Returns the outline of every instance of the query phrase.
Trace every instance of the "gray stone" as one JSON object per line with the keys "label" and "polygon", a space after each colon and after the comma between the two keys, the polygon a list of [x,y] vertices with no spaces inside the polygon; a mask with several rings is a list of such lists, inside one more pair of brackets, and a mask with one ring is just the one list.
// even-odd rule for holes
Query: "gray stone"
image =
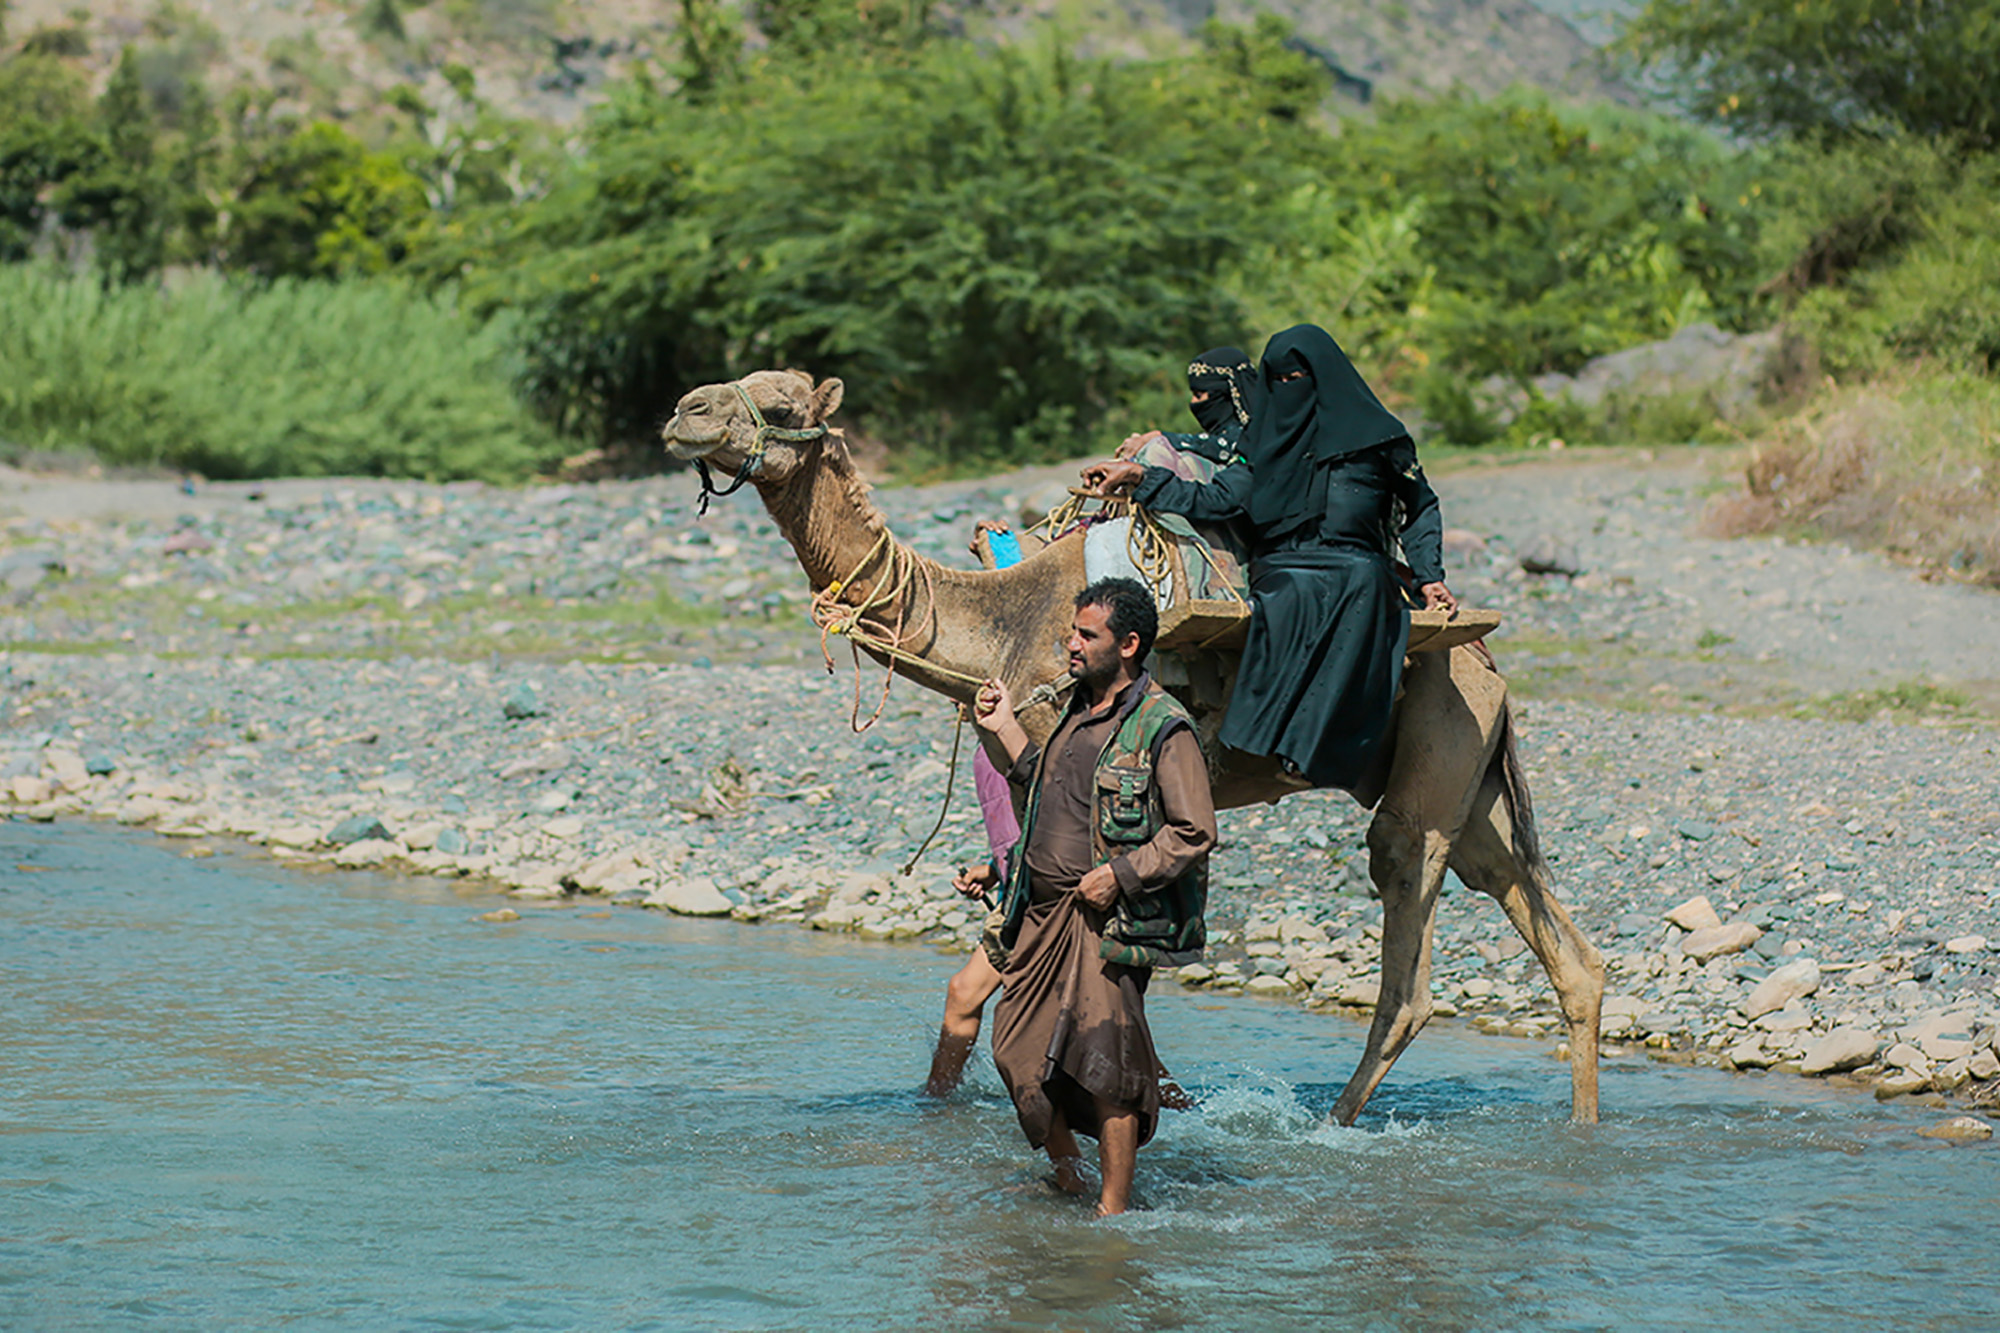
{"label": "gray stone", "polygon": [[1719,927],[1722,923],[1710,900],[1704,895],[1692,898],[1671,909],[1665,916],[1669,922],[1685,931],[1693,932]]}
{"label": "gray stone", "polygon": [[503,715],[510,720],[520,720],[545,715],[546,709],[538,691],[531,682],[521,681],[512,686],[503,699],[502,708]]}
{"label": "gray stone", "polygon": [[403,848],[392,840],[371,838],[353,842],[340,847],[329,855],[334,864],[349,868],[357,868],[377,865],[402,854]]}
{"label": "gray stone", "polygon": [[1754,1019],[1782,1008],[1817,991],[1822,979],[1816,960],[1799,958],[1776,969],[1752,991],[1744,1006],[1745,1017]]}
{"label": "gray stone", "polygon": [[1715,826],[1704,821],[1690,819],[1678,821],[1675,825],[1675,830],[1682,838],[1693,841],[1703,841],[1713,836],[1716,831]]}
{"label": "gray stone", "polygon": [[1986,1121],[1970,1115],[1959,1115],[1917,1131],[1922,1136],[1949,1141],[1983,1141],[1993,1138],[1993,1127]]}
{"label": "gray stone", "polygon": [[359,842],[372,840],[385,841],[393,839],[393,832],[375,815],[355,815],[343,820],[327,831],[322,840],[331,846],[342,847]]}
{"label": "gray stone", "polygon": [[469,854],[472,845],[466,834],[457,828],[447,827],[440,830],[433,845],[435,850],[446,855],[459,856]]}
{"label": "gray stone", "polygon": [[1781,343],[1777,329],[1742,335],[1727,334],[1711,323],[1698,322],[1685,325],[1668,338],[1592,359],[1573,377],[1551,374],[1535,381],[1537,389],[1547,398],[1568,397],[1580,405],[1595,406],[1609,397],[1700,396],[1712,401],[1725,418],[1756,405]]}
{"label": "gray stone", "polygon": [[1800,1064],[1800,1072],[1807,1075],[1818,1075],[1855,1069],[1872,1062],[1881,1042],[1874,1033],[1859,1028],[1841,1027],[1806,1045]]}
{"label": "gray stone", "polygon": [[1574,545],[1551,534],[1542,534],[1529,542],[1519,556],[1520,569],[1531,574],[1548,574],[1572,577],[1582,572],[1583,567]]}
{"label": "gray stone", "polygon": [[1778,1062],[1779,1057],[1765,1047],[1761,1037],[1753,1035],[1730,1046],[1724,1051],[1724,1059],[1730,1064],[1738,1068],[1768,1068]]}
{"label": "gray stone", "polygon": [[1907,1042],[1898,1042],[1890,1047],[1881,1059],[1883,1063],[1892,1067],[1922,1073],[1927,1082],[1933,1063],[1918,1047]]}
{"label": "gray stone", "polygon": [[91,776],[108,776],[116,772],[118,766],[114,757],[104,751],[94,751],[84,755],[85,772]]}
{"label": "gray stone", "polygon": [[1748,922],[1737,921],[1692,932],[1682,940],[1681,947],[1684,954],[1698,962],[1705,963],[1713,958],[1739,953],[1755,944],[1763,932]]}
{"label": "gray stone", "polygon": [[1878,1100],[1886,1100],[1927,1089],[1930,1081],[1930,1075],[1926,1072],[1906,1070],[1897,1070],[1876,1081],[1874,1094]]}
{"label": "gray stone", "polygon": [[728,916],[735,905],[720,891],[712,879],[704,876],[668,879],[656,887],[646,900],[646,906],[663,909],[675,914],[706,917]]}

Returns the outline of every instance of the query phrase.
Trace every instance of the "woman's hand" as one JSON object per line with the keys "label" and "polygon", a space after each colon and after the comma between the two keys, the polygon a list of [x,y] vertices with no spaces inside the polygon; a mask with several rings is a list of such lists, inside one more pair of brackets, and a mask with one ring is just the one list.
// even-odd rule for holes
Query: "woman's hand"
{"label": "woman's hand", "polygon": [[1129,490],[1136,486],[1146,471],[1140,464],[1127,460],[1112,460],[1088,465],[1080,471],[1085,486],[1100,496],[1108,496]]}
{"label": "woman's hand", "polygon": [[1420,590],[1425,600],[1425,610],[1442,609],[1455,614],[1459,606],[1455,597],[1443,581],[1423,584]]}
{"label": "woman's hand", "polygon": [[1005,522],[987,519],[980,519],[975,522],[972,536],[968,543],[968,552],[990,564],[990,548],[984,548],[986,533],[1006,533],[1012,530]]}
{"label": "woman's hand", "polygon": [[1164,433],[1157,430],[1128,435],[1115,452],[1114,457],[1118,460],[1132,460],[1139,451],[1152,441],[1165,439]]}

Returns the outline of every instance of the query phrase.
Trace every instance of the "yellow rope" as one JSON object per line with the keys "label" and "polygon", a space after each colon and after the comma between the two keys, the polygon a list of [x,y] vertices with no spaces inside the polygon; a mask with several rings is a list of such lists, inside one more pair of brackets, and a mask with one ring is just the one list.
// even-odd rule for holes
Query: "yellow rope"
{"label": "yellow rope", "polygon": [[[830,674],[834,669],[828,636],[839,635],[848,638],[855,668],[855,695],[849,724],[858,735],[876,723],[885,709],[897,662],[915,665],[944,678],[977,687],[987,678],[944,667],[904,648],[916,628],[906,633],[912,593],[921,582],[923,605],[913,624],[936,623],[936,591],[931,565],[885,531],[847,577],[815,592],[808,612],[820,629],[823,658]],[[879,701],[867,722],[860,721],[861,691],[860,651],[864,647],[888,659]],[[1073,683],[1065,676],[1038,686],[1018,704],[1017,711],[1058,698]],[[874,580],[867,595],[855,603],[841,599],[880,560],[887,562],[883,577]],[[880,629],[871,628],[864,619],[894,603],[894,620]]]}

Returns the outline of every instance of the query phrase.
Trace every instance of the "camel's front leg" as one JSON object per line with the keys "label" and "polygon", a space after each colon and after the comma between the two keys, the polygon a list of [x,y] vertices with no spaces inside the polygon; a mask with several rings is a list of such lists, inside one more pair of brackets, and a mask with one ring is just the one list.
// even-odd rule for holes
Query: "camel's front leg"
{"label": "camel's front leg", "polygon": [[1432,935],[1437,897],[1450,844],[1440,830],[1424,828],[1421,817],[1398,815],[1385,802],[1369,829],[1370,871],[1384,907],[1380,993],[1362,1057],[1331,1113],[1336,1123],[1351,1125],[1377,1086],[1431,1016],[1430,980]]}
{"label": "camel's front leg", "polygon": [[1579,1123],[1596,1123],[1599,1113],[1598,1072],[1600,1011],[1604,984],[1603,959],[1554,896],[1540,867],[1529,865],[1518,849],[1497,773],[1490,771],[1450,857],[1452,867],[1466,884],[1494,897],[1543,965],[1557,993],[1568,1032],[1572,1087],[1572,1119]]}

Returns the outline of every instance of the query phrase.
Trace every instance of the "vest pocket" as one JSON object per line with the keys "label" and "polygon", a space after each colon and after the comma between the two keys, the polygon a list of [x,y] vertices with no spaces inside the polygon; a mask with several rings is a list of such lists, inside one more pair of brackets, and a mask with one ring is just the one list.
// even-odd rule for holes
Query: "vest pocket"
{"label": "vest pocket", "polygon": [[1108,842],[1119,843],[1143,842],[1150,836],[1147,827],[1147,803],[1152,774],[1151,769],[1106,765],[1095,772],[1100,835]]}

